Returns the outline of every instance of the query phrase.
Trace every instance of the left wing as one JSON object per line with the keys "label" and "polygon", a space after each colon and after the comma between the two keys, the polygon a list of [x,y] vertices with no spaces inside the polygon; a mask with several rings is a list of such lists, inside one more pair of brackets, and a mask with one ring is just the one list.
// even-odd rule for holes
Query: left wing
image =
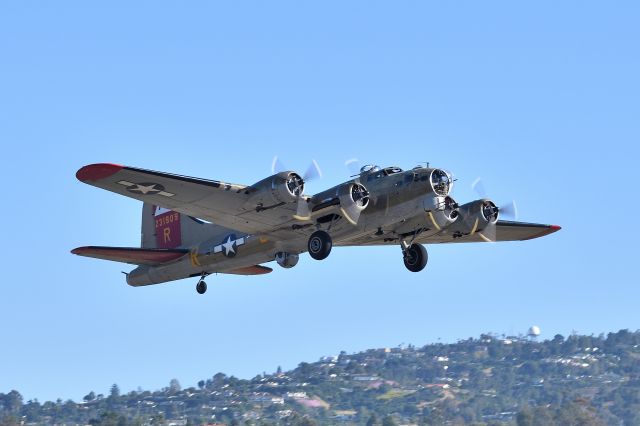
{"label": "left wing", "polygon": [[[508,221],[499,220],[496,225],[496,242],[513,241],[521,241],[533,239],[545,236],[561,230],[561,226]],[[415,242],[421,244],[465,243],[480,242],[486,242],[478,233],[470,236],[455,237],[448,233],[444,231],[434,235],[426,237],[417,237]],[[390,238],[388,234],[382,236],[378,236],[371,234],[343,243],[338,242],[334,245],[355,246],[380,245],[396,245],[400,242],[398,239]]]}
{"label": "left wing", "polygon": [[122,195],[198,218],[204,219],[234,230],[251,234],[271,232],[291,220],[296,211],[296,203],[286,203],[257,210],[255,205],[247,205],[251,195],[252,187],[167,173],[110,164],[93,164],[81,168],[76,175],[80,181]]}

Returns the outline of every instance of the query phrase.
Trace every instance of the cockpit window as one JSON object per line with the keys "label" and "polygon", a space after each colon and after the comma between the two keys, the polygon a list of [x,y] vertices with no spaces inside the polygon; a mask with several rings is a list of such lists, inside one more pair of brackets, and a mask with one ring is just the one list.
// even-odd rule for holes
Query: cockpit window
{"label": "cockpit window", "polygon": [[386,176],[395,174],[402,173],[403,171],[401,168],[397,167],[387,167],[389,168],[385,168],[383,171]]}
{"label": "cockpit window", "polygon": [[384,177],[400,173],[404,171],[398,167],[388,167],[383,169],[376,165],[368,165],[361,168],[361,174],[366,175],[367,182]]}
{"label": "cockpit window", "polygon": [[366,165],[362,167],[360,171],[362,173],[373,173],[377,172],[381,170],[379,166],[375,165]]}

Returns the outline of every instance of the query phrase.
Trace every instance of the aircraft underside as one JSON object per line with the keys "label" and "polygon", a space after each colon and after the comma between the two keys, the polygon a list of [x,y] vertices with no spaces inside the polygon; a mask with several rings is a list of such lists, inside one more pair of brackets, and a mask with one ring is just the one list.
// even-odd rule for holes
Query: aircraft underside
{"label": "aircraft underside", "polygon": [[395,167],[383,169],[373,166],[365,166],[356,178],[310,197],[303,194],[305,179],[309,178],[309,172],[303,177],[293,172],[281,172],[250,186],[239,185],[108,164],[95,164],[80,169],[76,176],[83,182],[143,201],[142,238],[141,248],[81,247],[71,252],[79,255],[133,264],[139,266],[127,275],[127,284],[138,287],[199,276],[196,288],[201,295],[208,289],[204,279],[212,274],[262,275],[273,271],[262,264],[274,261],[283,268],[291,268],[297,265],[301,254],[308,252],[311,258],[321,261],[330,255],[334,246],[394,245],[399,247],[405,267],[412,272],[422,272],[428,262],[427,244],[512,241],[536,238],[558,231],[559,226],[506,221],[499,218],[510,213],[508,207],[500,207],[485,197],[460,206],[450,195],[453,179],[447,171],[419,166],[407,172]]}

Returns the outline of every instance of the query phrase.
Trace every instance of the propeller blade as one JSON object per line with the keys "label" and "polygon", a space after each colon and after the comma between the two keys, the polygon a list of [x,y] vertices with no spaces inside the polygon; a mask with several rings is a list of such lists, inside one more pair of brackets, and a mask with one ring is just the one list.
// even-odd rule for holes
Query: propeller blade
{"label": "propeller blade", "polygon": [[[499,212],[501,217],[506,219],[517,220],[518,216],[518,210],[515,201],[512,202],[499,207]],[[480,197],[484,199],[487,198],[486,191],[481,178],[477,178],[473,183],[471,187]]]}
{"label": "propeller blade", "polygon": [[354,204],[346,209],[342,207],[340,209],[343,216],[343,217],[353,225],[357,225],[361,212],[360,208],[359,210]]}
{"label": "propeller blade", "polygon": [[497,228],[495,224],[491,223],[492,224],[489,224],[480,232],[478,234],[485,242],[489,242],[491,243],[496,242],[497,238]]}
{"label": "propeller blade", "polygon": [[345,162],[345,166],[349,169],[350,175],[351,176],[359,175],[360,173],[360,163],[358,159],[357,158],[353,158],[353,159],[348,160]]}
{"label": "propeller blade", "polygon": [[297,207],[297,211],[293,218],[300,221],[309,221],[311,218],[311,212],[308,205],[307,199],[301,196],[298,199]]}
{"label": "propeller blade", "polygon": [[486,195],[486,191],[483,184],[482,179],[479,177],[472,183],[471,187],[480,197],[481,198],[487,198]]}
{"label": "propeller blade", "polygon": [[303,177],[303,179],[305,182],[313,180],[318,178],[322,178],[322,172],[316,160],[312,160],[312,162],[309,167],[305,173]]}
{"label": "propeller blade", "polygon": [[284,164],[280,161],[278,156],[277,155],[273,157],[271,169],[272,174],[280,173],[281,172],[286,171]]}
{"label": "propeller blade", "polygon": [[503,206],[499,207],[499,212],[501,217],[507,218],[513,220],[517,220],[518,218],[518,210],[515,201],[512,201],[512,202]]}

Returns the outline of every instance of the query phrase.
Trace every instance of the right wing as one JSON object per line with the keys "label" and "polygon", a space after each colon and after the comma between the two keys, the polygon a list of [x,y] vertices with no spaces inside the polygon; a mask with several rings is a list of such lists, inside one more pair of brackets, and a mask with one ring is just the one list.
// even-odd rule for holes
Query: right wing
{"label": "right wing", "polygon": [[[521,222],[499,220],[496,224],[496,235],[495,242],[518,241],[524,241],[539,238],[559,231],[562,227],[555,225],[551,225]],[[442,243],[460,243],[487,242],[480,236],[481,232],[478,232],[471,236],[467,235],[459,237],[455,237],[449,234],[441,233],[422,239],[418,238],[418,242],[427,244]]]}
{"label": "right wing", "polygon": [[252,196],[253,187],[216,181],[110,164],[93,164],[81,168],[76,175],[79,181],[122,195],[194,217],[204,219],[225,227],[250,234],[269,233],[286,223],[291,222],[297,207],[297,203],[284,203],[259,209],[247,203]]}
{"label": "right wing", "polygon": [[[521,241],[533,239],[545,236],[561,230],[561,226],[519,222],[505,221],[501,220],[496,223],[496,242],[513,241]],[[414,242],[421,244],[467,243],[485,242],[479,234],[471,235],[455,236],[449,233],[445,230],[436,234],[425,237],[418,236]],[[400,240],[396,237],[390,238],[389,233],[378,237],[374,234],[362,236],[355,240],[350,240],[344,243],[339,242],[334,245],[353,246],[394,245],[400,244]],[[406,238],[410,240],[411,236]]]}

